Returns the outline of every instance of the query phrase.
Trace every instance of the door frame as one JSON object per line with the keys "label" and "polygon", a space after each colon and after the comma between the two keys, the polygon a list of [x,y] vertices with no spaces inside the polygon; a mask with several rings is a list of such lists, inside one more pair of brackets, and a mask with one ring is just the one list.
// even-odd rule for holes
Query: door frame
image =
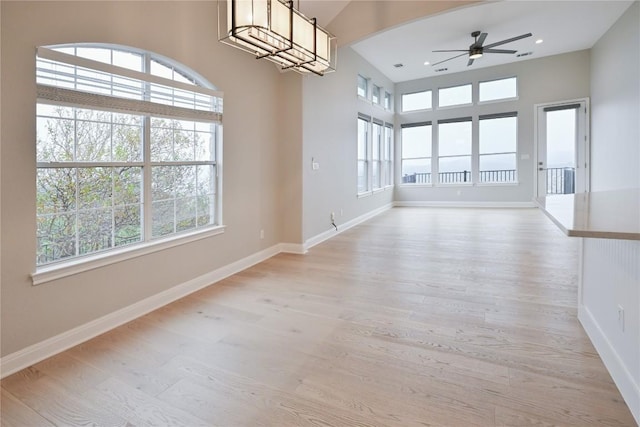
{"label": "door frame", "polygon": [[[583,144],[584,156],[584,165],[575,164],[577,169],[582,166],[585,170],[585,192],[589,192],[591,179],[590,168],[590,105],[590,101],[589,97],[552,102],[533,104],[534,123],[533,172],[533,197],[535,200],[538,196],[538,188],[539,144],[540,139],[539,130],[539,112],[545,107],[561,106],[566,104],[585,103],[585,140]],[[575,155],[579,156],[577,151]],[[577,150],[580,148],[576,147]]]}

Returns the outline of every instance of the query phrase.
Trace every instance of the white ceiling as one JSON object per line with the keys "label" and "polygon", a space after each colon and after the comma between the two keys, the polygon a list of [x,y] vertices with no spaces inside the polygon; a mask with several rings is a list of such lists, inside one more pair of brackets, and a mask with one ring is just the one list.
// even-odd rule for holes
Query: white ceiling
{"label": "white ceiling", "polygon": [[[611,0],[603,1],[583,0],[559,1],[526,1],[504,0],[460,8],[443,14],[422,19],[379,33],[352,45],[353,49],[394,82],[398,82],[463,71],[591,48],[595,43],[615,22],[633,2]],[[460,53],[432,53],[438,49],[466,49],[474,42],[470,34],[476,30],[488,33],[485,45],[530,32],[534,36],[496,47],[497,48],[516,50],[520,53],[532,51],[532,55],[520,58],[511,54],[486,54],[467,67],[468,59],[466,55],[436,66],[423,64],[428,61],[432,64]],[[438,72],[434,70],[447,67],[447,71]],[[403,68],[394,68],[397,63],[403,64]],[[534,43],[539,39],[544,41],[540,44]]]}

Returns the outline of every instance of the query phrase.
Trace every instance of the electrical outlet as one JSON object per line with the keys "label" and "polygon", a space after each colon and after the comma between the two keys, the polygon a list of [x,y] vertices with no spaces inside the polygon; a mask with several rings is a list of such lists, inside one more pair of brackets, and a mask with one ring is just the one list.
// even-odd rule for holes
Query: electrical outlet
{"label": "electrical outlet", "polygon": [[343,209],[340,209],[340,216],[341,218],[344,214]]}
{"label": "electrical outlet", "polygon": [[335,212],[331,212],[331,216],[330,214],[331,220],[333,222],[335,222]]}
{"label": "electrical outlet", "polygon": [[624,314],[624,308],[620,305],[618,305],[617,310],[618,320],[618,324],[622,333],[625,329]]}
{"label": "electrical outlet", "polygon": [[264,231],[262,228],[260,231],[260,239],[264,239]]}

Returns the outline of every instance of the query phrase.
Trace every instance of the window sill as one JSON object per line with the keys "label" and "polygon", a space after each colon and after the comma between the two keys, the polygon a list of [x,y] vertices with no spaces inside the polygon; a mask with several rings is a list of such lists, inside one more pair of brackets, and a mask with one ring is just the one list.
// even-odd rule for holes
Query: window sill
{"label": "window sill", "polygon": [[517,96],[513,97],[497,99],[482,101],[478,101],[477,104],[478,105],[494,104],[499,103],[513,101],[518,101],[520,97]]}
{"label": "window sill", "polygon": [[404,188],[429,188],[435,186],[431,183],[402,183],[404,184],[399,184],[399,187]]}
{"label": "window sill", "polygon": [[481,187],[504,186],[518,186],[521,184],[518,182],[481,182],[474,185]]}
{"label": "window sill", "polygon": [[367,191],[369,192],[358,193],[357,196],[358,199],[370,196],[373,194],[371,191]]}
{"label": "window sill", "polygon": [[120,248],[68,261],[64,261],[39,267],[31,274],[33,285],[38,285],[98,268],[152,253],[224,233],[225,226],[223,225],[202,230],[198,230],[178,235]]}

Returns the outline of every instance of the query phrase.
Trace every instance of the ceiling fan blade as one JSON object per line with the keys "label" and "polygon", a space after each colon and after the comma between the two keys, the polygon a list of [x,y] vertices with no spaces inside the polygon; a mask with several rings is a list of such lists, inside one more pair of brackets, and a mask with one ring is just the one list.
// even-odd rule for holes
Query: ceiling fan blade
{"label": "ceiling fan blade", "polygon": [[459,57],[467,55],[468,54],[465,50],[465,53],[455,56],[449,58],[442,61],[440,61],[436,63],[432,64],[432,66],[436,66],[437,65],[448,61]]}
{"label": "ceiling fan blade", "polygon": [[468,62],[467,66],[471,66],[473,64],[474,60],[473,58],[470,58]]}
{"label": "ceiling fan blade", "polygon": [[508,43],[515,41],[532,36],[532,33],[529,33],[525,34],[508,39],[497,42],[484,46],[485,49]]}
{"label": "ceiling fan blade", "polygon": [[487,33],[481,33],[478,39],[477,40],[474,44],[475,46],[482,47],[482,45],[484,42],[487,36]]}
{"label": "ceiling fan blade", "polygon": [[468,49],[460,49],[458,50],[434,50],[431,52],[468,52]]}
{"label": "ceiling fan blade", "polygon": [[486,53],[497,53],[510,54],[514,54],[518,51],[514,50],[498,49],[491,49],[483,48],[483,52]]}

